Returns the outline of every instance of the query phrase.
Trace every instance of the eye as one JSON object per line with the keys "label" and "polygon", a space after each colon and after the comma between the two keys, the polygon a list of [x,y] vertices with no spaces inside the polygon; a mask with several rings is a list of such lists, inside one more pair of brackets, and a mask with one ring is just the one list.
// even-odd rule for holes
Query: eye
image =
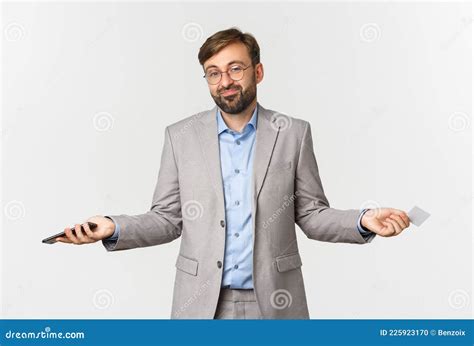
{"label": "eye", "polygon": [[211,71],[207,73],[207,76],[212,78],[218,76],[219,73],[216,71]]}
{"label": "eye", "polygon": [[242,67],[238,66],[233,66],[232,68],[231,66],[230,72],[233,73],[238,73],[242,71],[243,70]]}

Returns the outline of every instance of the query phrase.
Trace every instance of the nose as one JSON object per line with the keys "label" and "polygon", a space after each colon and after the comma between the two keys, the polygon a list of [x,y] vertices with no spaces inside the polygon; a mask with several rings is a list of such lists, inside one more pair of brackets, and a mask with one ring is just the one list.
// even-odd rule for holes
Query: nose
{"label": "nose", "polygon": [[225,88],[228,88],[228,86],[233,84],[234,81],[230,78],[229,74],[225,72],[226,73],[222,73],[220,84]]}

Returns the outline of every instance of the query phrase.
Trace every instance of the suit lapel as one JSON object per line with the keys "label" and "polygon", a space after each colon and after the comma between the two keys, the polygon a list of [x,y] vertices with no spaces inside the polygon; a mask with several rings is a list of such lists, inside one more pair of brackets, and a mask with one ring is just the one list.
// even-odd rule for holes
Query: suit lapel
{"label": "suit lapel", "polygon": [[266,173],[273,151],[274,146],[278,135],[279,129],[274,122],[276,118],[272,118],[272,112],[264,108],[258,103],[258,114],[255,149],[254,162],[253,167],[254,201],[256,201],[261,190]]}
{"label": "suit lapel", "polygon": [[217,123],[216,118],[217,106],[214,106],[212,109],[204,112],[199,122],[197,122],[197,134],[200,140],[201,147],[211,184],[217,195],[220,204],[224,205],[224,200],[222,178],[220,163],[220,159],[219,144],[217,132]]}

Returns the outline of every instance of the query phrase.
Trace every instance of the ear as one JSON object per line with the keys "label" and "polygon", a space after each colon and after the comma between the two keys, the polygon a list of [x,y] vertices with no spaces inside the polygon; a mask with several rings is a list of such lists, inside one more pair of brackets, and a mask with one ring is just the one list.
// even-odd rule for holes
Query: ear
{"label": "ear", "polygon": [[264,70],[263,65],[262,63],[258,63],[255,68],[256,77],[256,81],[258,85],[263,79],[264,75]]}

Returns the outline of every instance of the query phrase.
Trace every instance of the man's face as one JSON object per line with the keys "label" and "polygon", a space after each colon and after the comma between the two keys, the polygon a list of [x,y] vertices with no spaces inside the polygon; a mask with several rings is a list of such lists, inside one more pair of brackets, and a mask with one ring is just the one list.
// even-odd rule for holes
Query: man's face
{"label": "man's face", "polygon": [[239,42],[231,44],[220,51],[205,62],[203,67],[205,72],[212,71],[226,71],[232,67],[237,66],[245,69],[242,80],[234,81],[227,73],[223,73],[220,82],[214,85],[208,84],[212,98],[222,111],[229,114],[237,114],[243,111],[255,100],[257,92],[256,85],[263,79],[263,65],[260,63],[253,67],[251,61],[248,51],[245,45]]}

